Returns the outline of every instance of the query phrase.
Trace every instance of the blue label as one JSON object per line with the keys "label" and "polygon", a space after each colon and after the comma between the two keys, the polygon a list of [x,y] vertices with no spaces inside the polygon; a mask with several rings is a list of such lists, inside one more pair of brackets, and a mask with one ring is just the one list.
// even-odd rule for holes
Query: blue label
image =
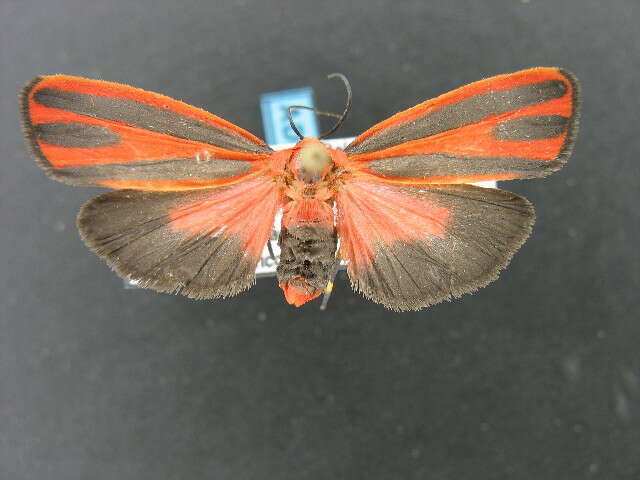
{"label": "blue label", "polygon": [[[313,89],[309,87],[300,88],[267,93],[260,96],[261,109],[266,142],[271,145],[299,142],[299,138],[291,128],[287,115],[287,107],[294,105],[314,107],[313,94]],[[316,116],[313,111],[302,109],[293,109],[292,117],[298,130],[306,137],[317,137],[319,133]]]}

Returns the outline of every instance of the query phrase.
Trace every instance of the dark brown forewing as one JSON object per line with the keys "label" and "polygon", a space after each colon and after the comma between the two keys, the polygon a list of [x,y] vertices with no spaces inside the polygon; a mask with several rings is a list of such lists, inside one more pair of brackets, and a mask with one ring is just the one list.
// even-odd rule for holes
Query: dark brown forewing
{"label": "dark brown forewing", "polygon": [[[175,292],[194,298],[210,298],[232,296],[250,287],[255,281],[255,269],[260,256],[255,252],[264,246],[271,231],[277,199],[270,190],[261,198],[256,198],[250,212],[237,202],[227,209],[224,203],[216,203],[216,195],[226,195],[230,198],[234,193],[233,189],[245,188],[238,186],[214,190],[206,189],[181,192],[153,192],[126,190],[110,192],[95,198],[84,205],[78,217],[78,226],[85,243],[108,263],[122,277],[138,281],[140,286],[164,292]],[[225,212],[230,214],[223,219]]]}
{"label": "dark brown forewing", "polygon": [[[549,80],[541,80],[531,83],[497,91],[491,90],[478,94],[467,96],[462,92],[457,95],[458,101],[441,107],[437,105],[437,99],[430,101],[435,104],[426,109],[424,114],[405,122],[400,122],[358,142],[357,138],[344,151],[350,154],[365,153],[381,150],[410,141],[432,136],[442,132],[459,128],[463,126],[479,122],[490,115],[501,115],[559,98],[565,95],[567,91],[567,85],[563,80],[557,79]],[[455,95],[458,91],[453,91],[448,95]],[[489,79],[481,82],[487,82],[493,79]],[[401,116],[404,112],[397,115]]]}
{"label": "dark brown forewing", "polygon": [[[449,213],[447,221],[440,222],[446,216],[440,215],[438,223],[446,224],[442,233],[411,238],[407,237],[389,241],[385,233],[396,227],[401,228],[402,214],[383,211],[383,202],[377,203],[377,212],[369,212],[366,238],[357,231],[361,222],[350,223],[347,234],[341,236],[341,251],[349,263],[348,270],[354,289],[361,292],[368,298],[396,311],[416,310],[472,292],[496,279],[500,270],[506,266],[514,253],[529,236],[534,219],[533,206],[525,199],[509,192],[466,185],[434,185],[422,188],[384,185],[384,189],[407,195],[407,205],[411,205],[412,200],[426,201],[435,211],[442,212],[446,209]],[[348,224],[349,205],[343,201],[339,218],[344,224]],[[369,204],[392,196],[379,190],[372,194]],[[419,231],[419,217],[411,218],[413,231]],[[369,248],[371,253],[366,257],[356,258]],[[357,243],[358,251],[350,248],[350,242]],[[426,215],[425,222],[433,221]],[[422,229],[428,232],[433,226]],[[390,200],[390,208],[394,208]]]}
{"label": "dark brown forewing", "polygon": [[162,95],[119,84],[62,75],[36,77],[24,87],[20,95],[22,121],[27,142],[40,166],[56,180],[73,185],[98,185],[118,189],[169,191],[230,185],[247,178],[266,168],[272,150],[261,140],[242,129],[212,114]]}
{"label": "dark brown forewing", "polygon": [[572,74],[562,69],[541,67],[494,77],[470,84],[401,112],[374,126],[359,136],[344,150],[348,157],[346,168],[368,173],[390,182],[418,184],[444,184],[473,183],[481,181],[544,177],[561,168],[570,154],[577,132],[580,102],[578,82]]}

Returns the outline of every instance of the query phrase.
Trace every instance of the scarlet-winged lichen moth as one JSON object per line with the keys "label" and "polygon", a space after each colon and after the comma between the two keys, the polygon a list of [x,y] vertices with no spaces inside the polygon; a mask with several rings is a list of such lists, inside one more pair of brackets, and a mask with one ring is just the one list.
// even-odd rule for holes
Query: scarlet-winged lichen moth
{"label": "scarlet-winged lichen moth", "polygon": [[[319,138],[302,138],[295,147],[276,152],[252,134],[210,113],[159,94],[119,84],[62,75],[36,77],[25,86],[21,95],[22,118],[27,141],[40,165],[52,178],[73,185],[94,185],[116,189],[91,200],[81,208],[78,224],[83,240],[119,274],[149,288],[199,298],[227,297],[249,288],[255,281],[255,268],[279,210],[283,213],[280,239],[281,259],[277,277],[288,302],[299,306],[331,289],[338,258],[344,259],[354,289],[393,310],[415,310],[471,292],[494,280],[529,234],[535,217],[530,202],[510,192],[468,185],[473,182],[543,177],[559,169],[569,156],[577,129],[579,98],[577,82],[571,73],[557,68],[534,68],[475,82],[397,114],[365,131],[342,151],[323,144]],[[332,131],[344,120],[351,102],[350,86],[342,74],[333,74],[344,81],[349,93],[347,107]]]}

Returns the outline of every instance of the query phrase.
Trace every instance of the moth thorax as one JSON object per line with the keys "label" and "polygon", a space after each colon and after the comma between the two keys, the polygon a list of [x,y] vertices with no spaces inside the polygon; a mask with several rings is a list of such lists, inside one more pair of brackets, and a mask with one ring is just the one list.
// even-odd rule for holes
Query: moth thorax
{"label": "moth thorax", "polygon": [[332,161],[331,156],[325,147],[320,144],[315,145],[308,145],[301,148],[298,153],[296,163],[298,178],[306,183],[313,183],[320,182],[331,169]]}

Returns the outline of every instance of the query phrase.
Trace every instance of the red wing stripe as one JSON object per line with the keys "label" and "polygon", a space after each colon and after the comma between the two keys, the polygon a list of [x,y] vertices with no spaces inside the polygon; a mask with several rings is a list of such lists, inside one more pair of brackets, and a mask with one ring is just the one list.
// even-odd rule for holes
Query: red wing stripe
{"label": "red wing stripe", "polygon": [[[430,184],[443,183],[463,183],[487,180],[502,180],[543,177],[561,168],[569,154],[575,138],[579,113],[579,99],[577,83],[570,74],[553,69],[534,69],[536,75],[542,70],[547,71],[546,75],[563,75],[566,82],[566,94],[561,97],[530,105],[496,115],[490,115],[477,122],[465,125],[433,135],[403,142],[385,149],[347,156],[350,166],[355,171],[372,174],[386,181],[402,183]],[[522,72],[514,75],[514,81],[521,81]],[[386,134],[384,128],[370,137]],[[395,124],[405,124],[404,120]],[[491,79],[482,82],[496,81]]]}
{"label": "red wing stripe", "polygon": [[105,120],[120,122],[127,125],[168,135],[179,138],[206,143],[222,148],[253,153],[270,153],[269,147],[259,145],[235,133],[221,128],[217,128],[195,119],[190,118],[170,110],[160,108],[130,99],[100,96],[46,87],[35,92],[34,100],[37,104],[82,115]]}
{"label": "red wing stripe", "polygon": [[[494,130],[498,123],[494,121],[485,121],[478,123],[464,126],[457,129],[430,137],[415,140],[397,145],[388,149],[350,156],[351,161],[363,162],[386,158],[413,155],[447,154],[457,156],[472,156],[505,157],[538,159],[551,161],[557,159],[561,150],[567,139],[567,134],[551,138],[535,139],[527,141],[521,141],[501,140],[496,138]],[[570,134],[568,140],[573,140]]]}
{"label": "red wing stripe", "polygon": [[424,115],[407,122],[403,122],[379,131],[360,141],[356,140],[344,150],[349,154],[360,154],[385,149],[405,142],[427,137],[467,125],[479,122],[489,116],[501,114],[563,97],[567,91],[566,83],[558,79],[528,84],[502,90],[491,91],[466,98],[456,103],[446,105],[436,110],[431,111],[427,110]]}
{"label": "red wing stripe", "polygon": [[[53,167],[58,168],[73,166],[132,162],[180,158],[196,158],[200,157],[259,162],[268,158],[268,154],[257,154],[224,149],[208,144],[173,137],[163,134],[104,120],[84,117],[75,113],[60,111],[45,107],[39,107],[32,125],[27,127],[29,140],[37,146],[37,150]],[[84,140],[77,136],[85,132],[79,125],[87,125],[90,133],[96,127],[101,127],[102,132],[111,139],[119,139],[118,143],[98,142],[94,148],[91,144],[93,139]],[[42,126],[51,123],[61,124],[54,131],[44,137],[39,132]],[[77,138],[64,138],[65,133]],[[74,124],[64,129],[63,124]]]}
{"label": "red wing stripe", "polygon": [[263,173],[273,152],[266,144],[243,129],[205,111],[162,95],[119,84],[62,75],[35,77],[22,89],[20,97],[23,127],[27,141],[39,164],[53,179],[74,185],[99,185],[114,188],[169,191],[221,187]]}
{"label": "red wing stripe", "polygon": [[[208,189],[229,186],[236,184],[249,179],[249,175],[245,175],[239,177],[212,179],[198,179],[198,178],[179,180],[168,180],[164,179],[156,180],[121,180],[117,179],[100,181],[95,184],[97,185],[113,189],[126,189],[150,191],[163,192],[174,192],[187,190],[204,189]],[[67,182],[75,185],[77,182]]]}
{"label": "red wing stripe", "polygon": [[569,117],[558,115],[540,115],[538,116],[527,116],[509,120],[499,123],[493,130],[493,137],[499,140],[516,141],[527,141],[554,138],[564,134],[570,121]]}

